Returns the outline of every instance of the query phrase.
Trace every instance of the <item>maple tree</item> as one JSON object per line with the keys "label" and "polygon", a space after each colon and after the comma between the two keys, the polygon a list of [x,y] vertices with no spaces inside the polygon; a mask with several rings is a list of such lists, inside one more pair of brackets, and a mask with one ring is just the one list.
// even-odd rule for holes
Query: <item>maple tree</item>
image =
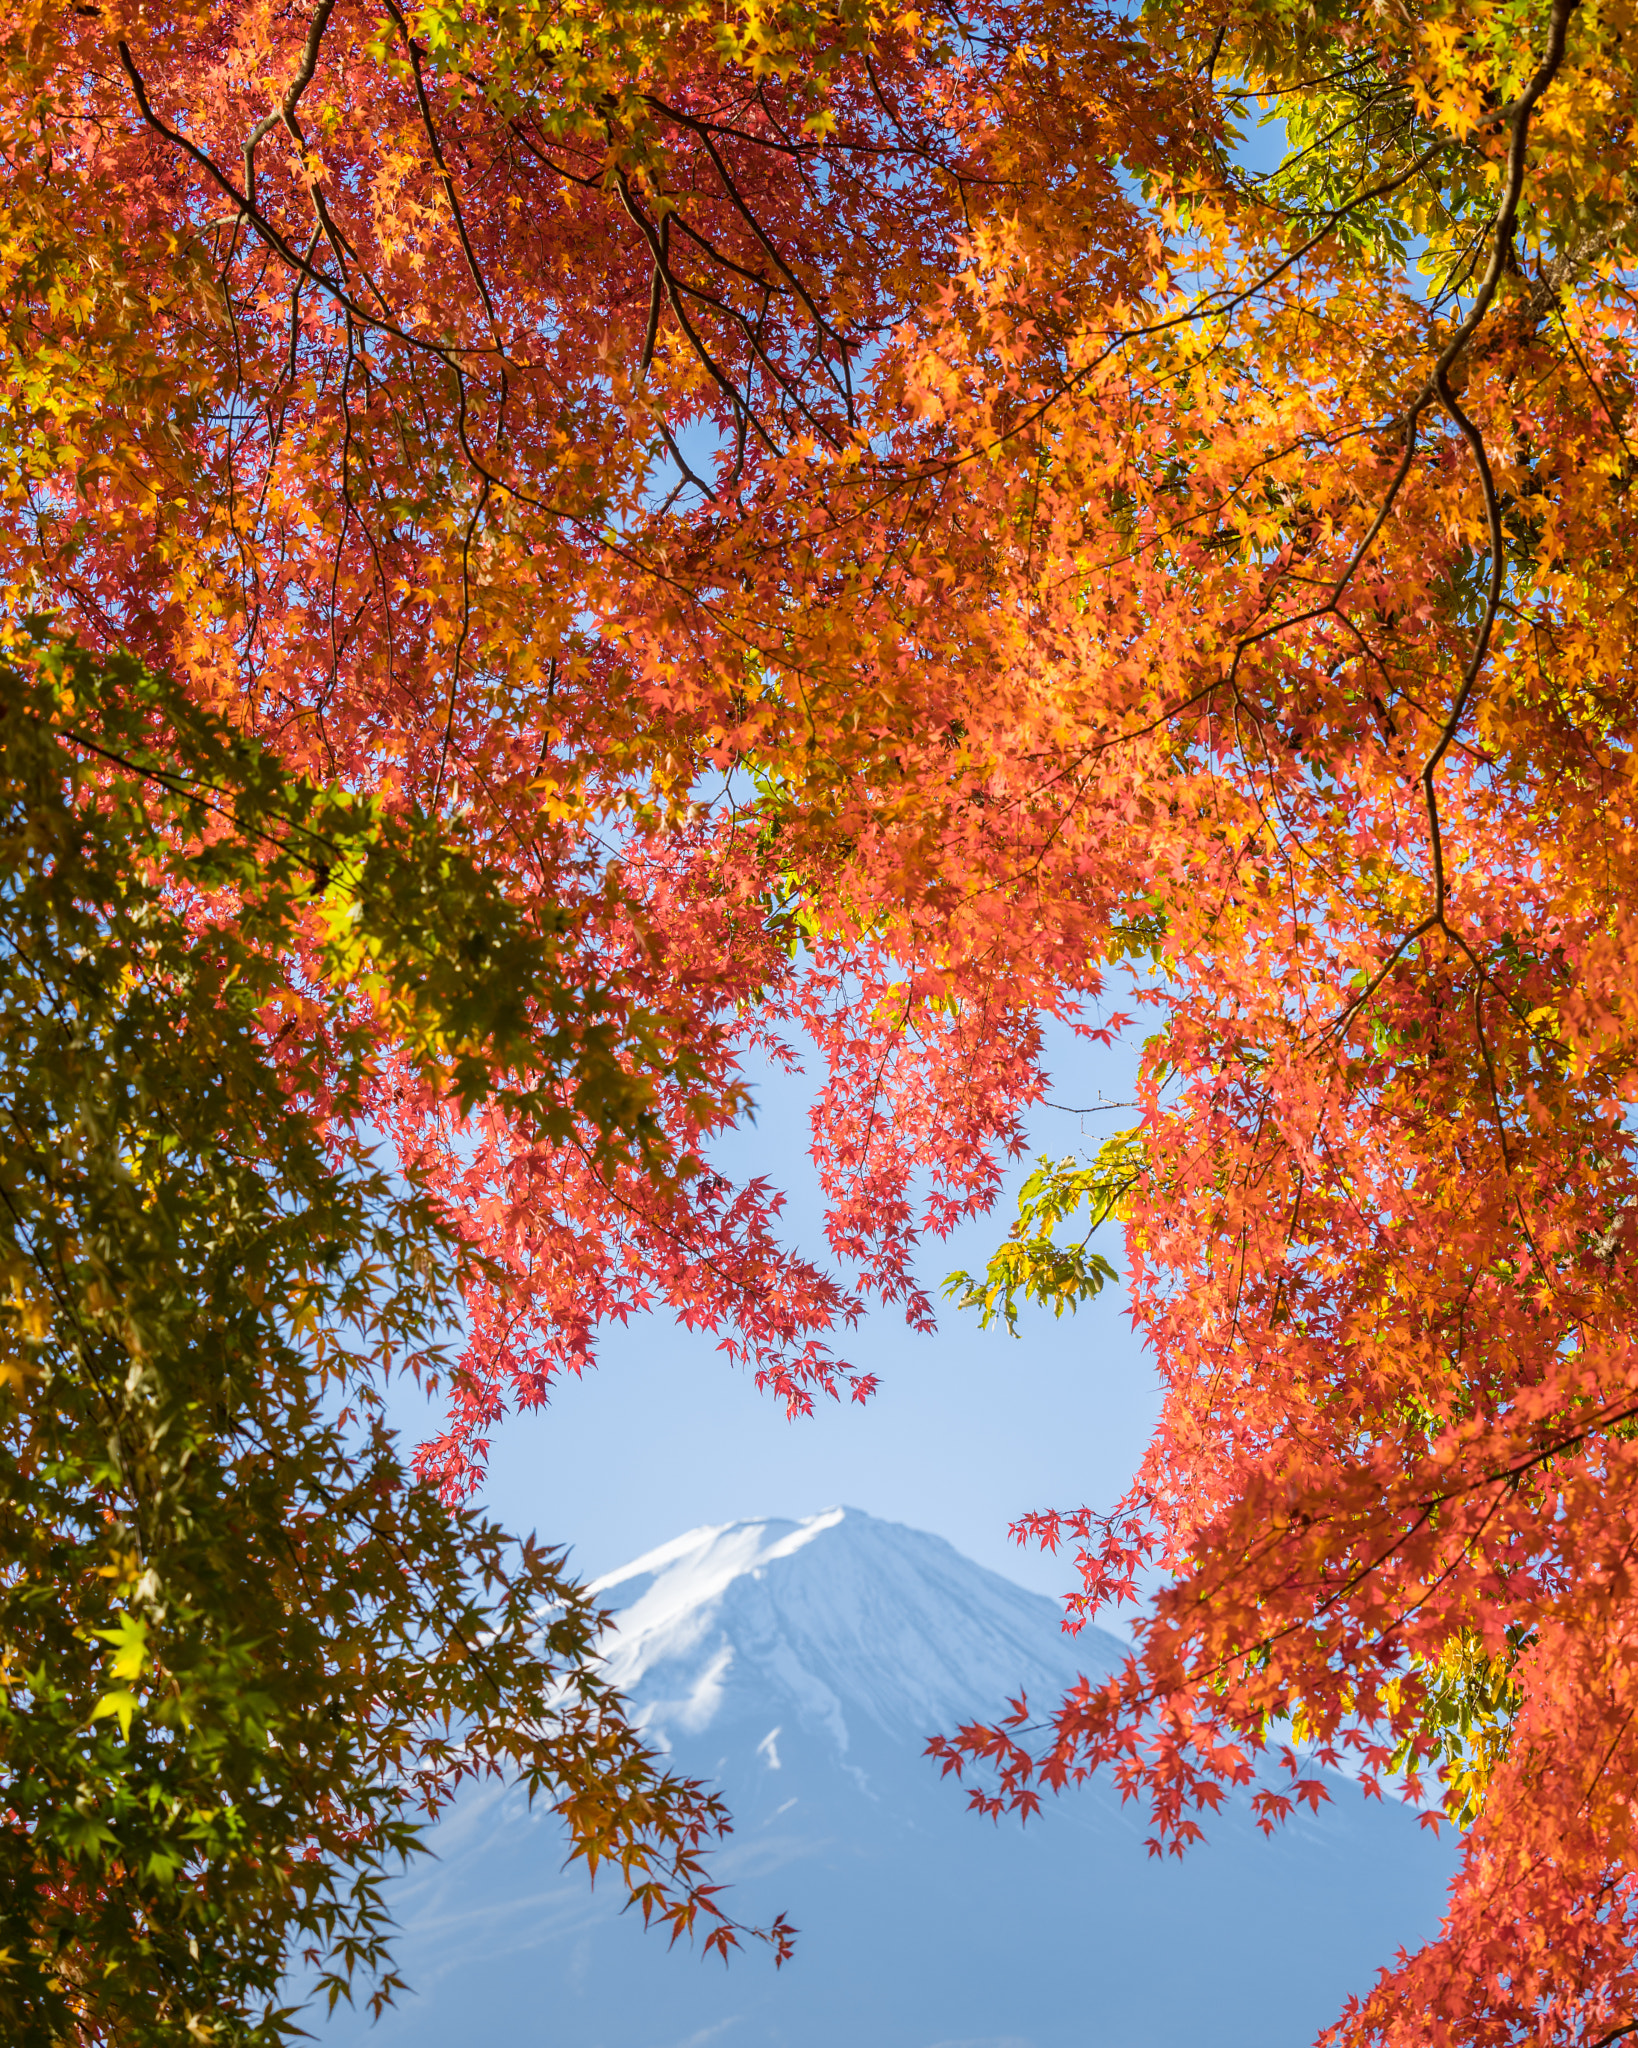
{"label": "maple tree", "polygon": [[[1509,0],[1360,8],[1155,0],[1139,18],[1034,0],[957,14],[864,6],[321,4],[13,10],[0,100],[11,387],[0,423],[0,559],[9,596],[104,650],[127,645],[298,771],[443,820],[552,952],[557,1024],[609,1019],[604,1083],[547,1060],[530,1098],[430,1071],[411,1011],[375,1001],[373,1053],[346,1098],[476,1249],[447,1433],[420,1460],[453,1502],[476,1482],[492,1426],[592,1359],[598,1324],[659,1305],[710,1329],[789,1405],[868,1384],[832,1346],[871,1297],[931,1325],[918,1245],[992,1204],[1043,1083],[1042,1018],[1108,1034],[1147,1014],[1138,1124],[1094,1162],[1042,1161],[1009,1243],[956,1293],[987,1313],[1087,1298],[1112,1270],[1063,1220],[1124,1222],[1129,1286],[1167,1390],[1154,1446],[1114,1514],[1033,1517],[1025,1532],[1077,1546],[1085,1612],[1163,1576],[1125,1675],[1035,1723],[962,1731],[942,1747],[1001,1806],[1100,1766],[1153,1805],[1157,1845],[1180,1846],[1272,1745],[1292,1775],[1251,1792],[1268,1822],[1326,1790],[1298,1752],[1439,1781],[1467,1842],[1445,1929],[1342,2019],[1348,2040],[1608,2043],[1635,2028],[1633,1508],[1631,806],[1632,11],[1622,0]],[[780,1246],[776,1188],[733,1185],[708,1162],[750,1056],[820,1067],[813,1127],[835,1273]],[[1246,167],[1260,111],[1281,122],[1274,168]]]}
{"label": "maple tree", "polygon": [[[11,2042],[285,2041],[294,2027],[288,1972],[333,2001],[362,1977],[376,2008],[393,1992],[383,1882],[468,1778],[505,1771],[562,1815],[572,1858],[614,1865],[642,1913],[725,1949],[740,1938],[705,1880],[704,1849],[727,1825],[719,1800],[662,1769],[595,1664],[601,1617],[555,1556],[417,1482],[384,1417],[392,1372],[437,1384],[467,1251],[418,1188],[387,1177],[348,1108],[380,1028],[356,1013],[363,990],[388,1003],[445,1088],[522,1084],[547,1052],[551,946],[521,927],[489,879],[415,817],[386,818],[372,801],[305,783],[127,659],[102,662],[43,639],[0,672],[5,739],[0,912],[0,1046],[7,1128],[0,1168],[0,1256],[9,1293],[0,1339],[6,1418],[0,1546],[0,1859],[5,1863],[0,2009]],[[602,1103],[612,1143],[642,1142],[618,1123],[625,1078],[583,1014],[561,1056]],[[278,1078],[266,1057],[269,1031],[299,1046]],[[302,1099],[322,1085],[322,1123]],[[474,958],[509,972],[477,980]]]}

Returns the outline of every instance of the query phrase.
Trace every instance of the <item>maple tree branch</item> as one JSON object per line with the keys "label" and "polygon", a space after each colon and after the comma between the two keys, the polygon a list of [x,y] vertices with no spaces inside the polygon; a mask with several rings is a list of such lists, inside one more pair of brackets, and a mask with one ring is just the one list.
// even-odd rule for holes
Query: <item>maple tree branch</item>
{"label": "maple tree branch", "polygon": [[[298,103],[314,76],[321,38],[335,0],[323,0],[312,23],[297,78],[285,94],[278,109],[260,123],[245,151],[248,170],[254,172],[254,147],[277,120],[281,118],[298,151],[315,217],[336,259],[343,281],[347,280],[347,256],[351,253],[357,263],[357,254],[332,215],[319,180],[308,168],[309,151],[297,114]],[[384,308],[388,302],[365,271],[365,279]],[[247,193],[253,189],[247,178]]]}
{"label": "maple tree branch", "polygon": [[[1284,179],[1307,158],[1324,153],[1329,145],[1351,128],[1365,123],[1374,106],[1391,98],[1396,89],[1402,89],[1405,81],[1402,76],[1391,81],[1384,81],[1378,91],[1359,100],[1351,111],[1339,117],[1328,130],[1318,134],[1300,150],[1287,154],[1275,168],[1267,172],[1253,173],[1244,182],[1250,187],[1266,186],[1277,178]],[[1296,219],[1301,217],[1301,208],[1287,208],[1276,198],[1272,202]],[[1408,124],[1402,124],[1394,139],[1402,141],[1408,132]],[[1267,193],[1258,193],[1258,197],[1266,204],[1269,200]]]}
{"label": "maple tree branch", "polygon": [[955,185],[967,221],[966,189],[969,184],[997,186],[1001,181],[957,170],[945,162],[925,143],[911,134],[898,110],[889,99],[881,84],[870,49],[867,44],[861,52],[864,70],[873,98],[892,124],[906,151]]}
{"label": "maple tree branch", "polygon": [[653,359],[664,296],[664,281],[663,266],[668,256],[671,216],[669,211],[661,216],[659,224],[659,257],[652,269],[649,308],[639,362],[638,377],[639,385],[645,381]]}
{"label": "maple tree branch", "polygon": [[[739,1279],[724,1269],[701,1236],[658,1220],[619,1188],[613,1167],[600,1166],[577,1128],[569,1140],[592,1172],[598,1176],[607,1195],[632,1222],[642,1222],[714,1275],[728,1294],[738,1297],[741,1304],[752,1296],[754,1283]],[[824,1327],[832,1327],[837,1320],[858,1321],[858,1302],[835,1289],[836,1301]],[[857,1372],[857,1368],[833,1358],[826,1369],[844,1377]],[[736,1311],[727,1307],[721,1316],[724,1321]],[[787,1343],[795,1342],[794,1331],[780,1340]]]}
{"label": "maple tree branch", "polygon": [[[1475,1037],[1487,1077],[1503,1170],[1522,1232],[1544,1281],[1550,1286],[1554,1284],[1554,1277],[1541,1251],[1524,1210],[1522,1193],[1516,1183],[1506,1128],[1497,1073],[1483,1020],[1482,1001],[1485,986],[1497,987],[1494,977],[1486,970],[1464,938],[1452,933],[1475,969],[1473,1004]],[[1498,989],[1505,1004],[1506,992]]]}
{"label": "maple tree branch", "polygon": [[1174,314],[1112,333],[1097,354],[1001,433],[961,454],[928,466],[923,474],[928,477],[947,474],[964,465],[994,455],[1035,426],[1110,358],[1137,341],[1151,339],[1203,319],[1221,320],[1256,298],[1325,241],[1338,225],[1363,204],[1392,193],[1421,172],[1448,144],[1442,139],[1423,152],[1409,168],[1373,186],[1363,188],[1327,212],[1318,228],[1253,282],[1234,289],[1204,293]]}
{"label": "maple tree branch", "polygon": [[[729,256],[678,210],[673,209],[664,216],[665,220],[673,222],[714,264],[768,297],[778,291],[784,296],[790,296],[783,288],[771,282],[764,271],[753,271]],[[739,317],[730,304],[698,286],[689,285],[690,294],[734,317]]]}
{"label": "maple tree branch", "polygon": [[1580,1810],[1586,1811],[1589,1807],[1594,1789],[1608,1770],[1638,1710],[1638,1705],[1628,1708],[1610,1738],[1603,1755],[1590,1772],[1579,1803]]}
{"label": "maple tree branch", "polygon": [[660,430],[668,450],[678,467],[680,478],[678,485],[665,501],[661,511],[668,511],[676,496],[691,482],[713,503],[718,501],[717,492],[704,478],[698,475],[684,456],[668,422],[662,417],[659,421]]}
{"label": "maple tree branch", "polygon": [[[352,498],[345,460],[343,470],[343,497],[347,513],[357,520],[369,546],[381,603],[382,621],[386,639],[386,679],[389,686],[395,681],[397,669],[397,654],[394,607],[391,602],[391,583],[374,528],[362,509]],[[353,361],[354,329],[349,321],[347,376],[349,380]],[[347,413],[347,440],[343,448],[350,446],[352,426],[350,408]],[[344,380],[344,406],[346,402],[347,384]],[[370,465],[366,446],[365,468]]]}
{"label": "maple tree branch", "polygon": [[[762,274],[751,272],[723,253],[679,212],[668,211],[659,217],[659,234],[663,245],[669,246],[669,229],[673,224],[712,261],[762,294],[763,304],[755,323],[729,300],[682,276],[670,267],[668,254],[663,268],[656,265],[651,293],[651,313],[655,287],[673,286],[737,327],[746,341],[751,359],[761,364],[772,385],[787,398],[822,438],[830,438],[828,430],[801,394],[796,380],[785,372],[770,354],[762,339],[769,303],[777,288]],[[736,412],[736,434],[742,450],[749,410],[750,375],[744,409]]]}
{"label": "maple tree branch", "polygon": [[667,298],[678,321],[700,361],[735,410],[736,419],[743,418],[753,427],[771,454],[777,457],[780,452],[734,381],[721,369],[685,310],[678,281],[663,252],[658,232],[634,197],[625,170],[617,170],[615,181],[623,206],[648,245],[657,274],[664,280]]}
{"label": "maple tree branch", "polygon": [[1589,263],[1596,263],[1631,228],[1638,223],[1638,206],[1629,206],[1606,228],[1586,237],[1572,248],[1564,251],[1547,266],[1526,304],[1533,313],[1558,298],[1573,273]]}
{"label": "maple tree branch", "polygon": [[[301,861],[314,876],[327,871],[329,863],[322,860],[302,860],[277,835],[243,817],[231,801],[218,803],[200,792],[207,789],[220,798],[231,799],[229,786],[210,782],[201,777],[189,778],[143,763],[129,755],[108,748],[74,728],[51,723],[48,727],[55,737],[88,754],[171,793],[196,802],[246,836],[256,838]],[[337,850],[335,842],[299,820],[283,819],[286,829],[304,836],[333,855]]]}
{"label": "maple tree branch", "polygon": [[1580,0],[1554,0],[1547,52],[1508,116],[1510,131],[1505,188],[1494,231],[1491,258],[1468,314],[1449,340],[1428,381],[1470,448],[1483,493],[1492,548],[1486,604],[1449,717],[1422,772],[1434,869],[1435,915],[1443,924],[1447,890],[1435,784],[1436,771],[1455,738],[1472,691],[1488,655],[1503,586],[1506,550],[1499,498],[1483,436],[1458,401],[1448,375],[1489,311],[1505,271],[1513,262],[1513,244],[1524,185],[1529,127],[1533,111],[1557,74],[1564,58],[1569,22]]}
{"label": "maple tree branch", "polygon": [[[1591,1436],[1634,1418],[1638,1409],[1630,1405],[1608,1409],[1567,1436],[1561,1437],[1507,1465],[1491,1469],[1466,1482],[1405,1503],[1401,1513],[1416,1509],[1413,1519],[1370,1561],[1356,1566],[1347,1579],[1319,1602],[1318,1611],[1323,1613],[1354,1592],[1387,1563],[1426,1524],[1439,1507],[1492,1487],[1511,1490],[1525,1474],[1587,1441]],[[1192,1673],[1193,1683],[1208,1682],[1302,1632],[1309,1624],[1300,1616]],[[1439,1580],[1448,1577],[1500,1510],[1501,1496],[1487,1509],[1481,1526],[1462,1538],[1457,1557],[1439,1573]],[[1169,1682],[1165,1693],[1152,1686],[1127,1695],[1124,1703],[1130,1710],[1153,1706],[1172,1689]],[[1382,1642],[1432,1594],[1429,1586],[1414,1605],[1376,1632]],[[1271,1530],[1266,1541],[1271,1554],[1296,1523]],[[1109,1532],[1115,1516],[1094,1518]],[[1201,1591],[1197,1601],[1209,1605],[1212,1595]],[[1638,2030],[1638,2022],[1609,2038]],[[1023,1751],[1022,1757],[1033,1770],[1036,1761]]]}
{"label": "maple tree branch", "polygon": [[[797,275],[779,254],[739,191],[705,124],[672,108],[663,107],[668,117],[699,136],[732,203],[769,259],[782,273],[821,333],[837,351],[841,365],[840,394],[844,399],[850,424],[857,424],[847,344],[825,318]],[[652,101],[659,108],[663,103]]]}
{"label": "maple tree branch", "polygon": [[307,281],[313,283],[367,327],[427,353],[452,366],[459,351],[438,340],[403,328],[390,318],[370,313],[349,291],[344,281],[340,283],[302,256],[258,206],[239,190],[212,157],[182,132],[168,124],[153,107],[127,42],[121,38],[115,45],[145,122],[173,147],[185,154],[234,202],[240,216],[248,221],[270,250]]}
{"label": "maple tree branch", "polygon": [[[1503,1490],[1488,1504],[1478,1526],[1462,1538],[1455,1553],[1408,1606],[1402,1607],[1395,1617],[1375,1630],[1375,1640],[1379,1645],[1385,1642],[1432,1599],[1434,1593],[1473,1552],[1501,1510],[1506,1496]],[[1363,1568],[1334,1595],[1319,1604],[1318,1612],[1324,1613],[1345,1595],[1353,1592],[1420,1528],[1425,1525],[1429,1515],[1424,1514],[1373,1564]]]}
{"label": "maple tree branch", "polygon": [[516,142],[551,174],[586,191],[604,191],[604,181],[600,173],[588,172],[576,172],[552,158],[518,118],[512,116],[506,123],[508,132]]}
{"label": "maple tree branch", "polygon": [[436,164],[466,265],[484,308],[499,360],[502,389],[500,404],[504,413],[507,393],[507,378],[505,348],[492,298],[472,247],[456,189],[438,134],[425,87],[420,54],[397,0],[386,0],[388,10],[400,30],[408,55],[422,127]]}
{"label": "maple tree branch", "polygon": [[430,807],[433,814],[437,814],[450,751],[457,708],[461,663],[471,624],[471,547],[480,520],[487,504],[491,487],[489,477],[483,476],[477,499],[465,529],[462,548],[462,613],[460,631],[453,652],[448,701],[438,767]]}
{"label": "maple tree branch", "polygon": [[271,130],[282,119],[305,153],[296,120],[296,110],[300,100],[315,75],[320,45],[336,0],[321,0],[311,23],[296,76],[277,107],[264,116],[247,137],[243,155],[246,193],[254,205],[256,176],[255,153],[260,143]]}
{"label": "maple tree branch", "polygon": [[1598,402],[1610,426],[1626,451],[1629,462],[1638,464],[1638,453],[1628,435],[1622,422],[1612,407],[1606,393],[1595,377],[1586,356],[1577,342],[1560,303],[1554,303],[1554,313],[1563,331],[1565,342],[1576,362],[1588,387]]}
{"label": "maple tree branch", "polygon": [[343,510],[341,524],[332,556],[328,616],[331,650],[331,691],[338,683],[341,650],[336,631],[336,610],[342,559],[349,525],[354,511],[351,488],[351,470],[353,427],[351,384],[355,361],[356,335],[354,324],[349,317],[346,324],[346,350],[340,392],[343,434],[340,455],[340,492]]}
{"label": "maple tree branch", "polygon": [[[183,133],[169,125],[153,107],[127,42],[120,38],[116,47],[145,122],[168,142],[189,157],[228,195],[269,248],[301,277],[317,285],[344,312],[370,331],[381,333],[442,362],[455,378],[459,394],[458,437],[465,460],[487,488],[499,489],[556,516],[576,519],[582,516],[534,498],[484,463],[471,445],[468,429],[467,381],[463,357],[487,351],[463,349],[403,327],[387,313],[373,314],[357,299],[345,282],[344,242],[316,185],[309,186],[319,222],[344,270],[341,283],[314,265],[310,254],[304,258],[247,195],[241,193],[213,158]],[[372,282],[371,287],[385,309],[388,303]],[[504,387],[506,373],[504,357],[499,364]]]}
{"label": "maple tree branch", "polygon": [[1484,438],[1459,402],[1448,376],[1487,314],[1510,262],[1523,188],[1530,116],[1563,63],[1569,21],[1580,0],[1554,0],[1548,48],[1525,90],[1507,111],[1510,132],[1504,200],[1496,218],[1491,258],[1471,308],[1446,345],[1404,419],[1405,452],[1373,521],[1325,606],[1279,624],[1286,627],[1334,608],[1387,523],[1411,469],[1418,416],[1437,398],[1460,431],[1471,452],[1483,492],[1490,543],[1490,563],[1485,608],[1466,661],[1456,697],[1420,774],[1428,826],[1435,903],[1428,917],[1400,941],[1364,991],[1340,1012],[1329,1028],[1334,1033],[1370,998],[1407,946],[1436,926],[1448,932],[1486,978],[1481,964],[1447,922],[1448,886],[1435,780],[1439,766],[1457,740],[1461,720],[1487,656],[1501,600],[1507,555],[1500,503]]}

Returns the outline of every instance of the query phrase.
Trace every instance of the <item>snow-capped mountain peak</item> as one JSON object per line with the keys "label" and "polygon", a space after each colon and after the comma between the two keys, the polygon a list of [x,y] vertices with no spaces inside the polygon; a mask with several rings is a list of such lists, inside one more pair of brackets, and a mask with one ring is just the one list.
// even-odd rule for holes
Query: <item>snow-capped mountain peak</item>
{"label": "snow-capped mountain peak", "polygon": [[977,1712],[1000,1713],[1021,1684],[1049,1707],[1081,1671],[1099,1675],[1114,1667],[1123,1646],[1099,1630],[1066,1636],[1055,1604],[971,1563],[940,1539],[843,1507],[794,1521],[772,1519],[701,1528],[656,1549],[595,1583],[591,1592],[616,1615],[617,1628],[606,1650],[607,1668],[655,1735],[698,1734],[715,1723],[777,1708],[847,1748],[862,1716],[894,1738],[925,1737]]}

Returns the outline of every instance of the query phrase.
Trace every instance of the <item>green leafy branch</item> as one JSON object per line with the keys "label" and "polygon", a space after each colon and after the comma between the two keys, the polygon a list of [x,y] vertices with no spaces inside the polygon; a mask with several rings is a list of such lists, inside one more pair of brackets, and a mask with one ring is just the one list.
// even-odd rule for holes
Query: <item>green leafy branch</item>
{"label": "green leafy branch", "polygon": [[[376,2010],[395,1992],[383,1883],[466,1777],[504,1774],[551,1804],[587,1865],[612,1864],[643,1913],[724,1948],[739,1934],[713,1899],[702,1856],[727,1819],[715,1797],[664,1770],[597,1665],[601,1617],[555,1554],[443,1499],[419,1480],[384,1419],[388,1373],[439,1370],[472,1252],[414,1176],[386,1174],[350,1111],[381,1034],[349,977],[366,967],[440,1072],[491,1059],[521,1100],[546,1077],[593,1075],[580,1040],[542,1052],[541,1008],[556,987],[551,918],[534,922],[424,823],[298,780],[135,662],[54,644],[44,634],[0,663],[0,2038],[13,2048],[117,2042],[124,2048],[280,2048],[298,2035],[286,1994],[293,1968],[333,2002],[362,1990]],[[306,1023],[270,1059],[265,1018],[281,1000]],[[612,1085],[599,1100],[612,1129],[624,1111]]]}
{"label": "green leafy branch", "polygon": [[159,863],[172,883],[207,899],[226,893],[239,936],[259,955],[286,954],[317,921],[317,964],[347,1013],[335,1021],[362,1027],[351,1048],[362,1072],[367,1046],[386,1030],[464,1114],[491,1101],[545,1142],[565,1143],[580,1127],[603,1162],[633,1161],[653,1175],[677,1167],[654,1110],[655,1083],[662,1078],[704,1095],[708,1084],[701,1061],[673,1020],[624,1001],[587,972],[573,910],[552,901],[518,901],[428,816],[294,773],[269,749],[205,712],[175,682],[123,653],[98,655],[56,636],[38,619],[0,677],[0,708],[45,725],[71,753],[64,770],[75,787],[94,787],[111,820],[131,827],[156,800],[168,823],[161,839],[143,826],[145,857]]}
{"label": "green leafy branch", "polygon": [[[1091,1164],[1043,1158],[1021,1188],[1017,1219],[980,1278],[961,1270],[950,1273],[942,1291],[962,1309],[979,1311],[981,1329],[1001,1317],[1015,1338],[1020,1304],[1030,1302],[1052,1307],[1055,1317],[1097,1297],[1107,1282],[1118,1282],[1119,1274],[1102,1255],[1089,1249],[1092,1236],[1104,1222],[1122,1219],[1124,1199],[1142,1176],[1143,1160],[1139,1130],[1135,1127],[1115,1134],[1103,1144]],[[1059,1226],[1085,1213],[1087,1227],[1078,1242],[1059,1242]]]}

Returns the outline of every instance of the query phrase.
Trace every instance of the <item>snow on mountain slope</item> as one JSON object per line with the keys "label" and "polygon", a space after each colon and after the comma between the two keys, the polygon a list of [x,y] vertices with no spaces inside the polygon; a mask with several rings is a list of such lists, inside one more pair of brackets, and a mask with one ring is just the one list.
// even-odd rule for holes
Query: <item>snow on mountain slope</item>
{"label": "snow on mountain slope", "polygon": [[399,1962],[416,1991],[374,2029],[343,2013],[319,2031],[330,2048],[441,2048],[476,2041],[502,2048],[1160,2048],[1301,2048],[1396,1949],[1433,1931],[1453,1855],[1402,1811],[1368,1804],[1342,1780],[1331,1805],[1265,1841],[1242,1805],[1212,1825],[1210,1842],[1180,1862],[1149,1859],[1142,1816],[1101,1784],[1053,1802],[1027,1827],[981,1822],[923,1755],[925,1736],[976,1714],[994,1715],[1023,1686],[1044,1710],[1079,1672],[1107,1672],[1122,1646],[1097,1630],[1065,1636],[1054,1604],[970,1563],[939,1539],[847,1510],[692,1531],[599,1581],[597,1596],[617,1617],[607,1665],[681,1769],[722,1783],[737,1829],[716,1859],[736,1918],[765,1921],[784,1909],[802,1932],[796,1960],[777,1975],[758,1952],[723,1967],[644,1935],[607,1887],[563,1871],[557,1824],[503,1787],[475,1790],[436,1831],[437,1862],[417,1864],[398,1884]]}
{"label": "snow on mountain slope", "polygon": [[[1006,1700],[1025,1678],[1054,1695],[1085,1669],[1100,1674],[1112,1669],[1121,1645],[1099,1630],[1067,1638],[1050,1603],[972,1564],[938,1538],[838,1507],[804,1521],[747,1523],[693,1531],[594,1583],[593,1594],[619,1616],[619,1632],[606,1658],[610,1673],[656,1734],[688,1736],[742,1712],[756,1714],[777,1703],[829,1728],[841,1754],[858,1719],[893,1738],[910,1727],[927,1734]],[[681,1678],[689,1690],[672,1698]]]}

